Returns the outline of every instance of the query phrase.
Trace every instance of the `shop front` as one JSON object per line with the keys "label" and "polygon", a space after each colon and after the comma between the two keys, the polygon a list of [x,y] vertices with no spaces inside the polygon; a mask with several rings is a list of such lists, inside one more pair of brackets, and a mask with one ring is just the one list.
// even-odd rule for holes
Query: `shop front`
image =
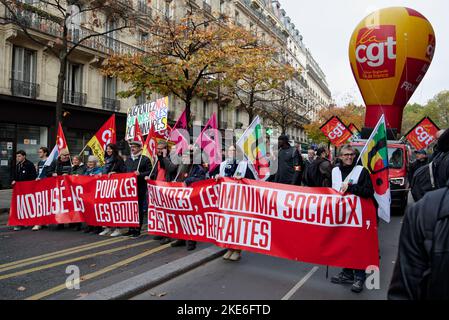
{"label": "shop front", "polygon": [[[36,164],[39,160],[38,155],[39,148],[43,146],[47,147],[51,150],[55,143],[56,137],[55,122],[55,104],[50,102],[0,95],[0,189],[10,189],[14,170],[16,164],[15,153],[19,150],[24,150],[27,154],[27,159]],[[64,105],[64,114],[62,125],[71,155],[79,154],[88,141],[108,118],[112,115],[112,111],[69,105]],[[117,141],[123,140],[125,135],[126,119],[126,114],[116,113]]]}

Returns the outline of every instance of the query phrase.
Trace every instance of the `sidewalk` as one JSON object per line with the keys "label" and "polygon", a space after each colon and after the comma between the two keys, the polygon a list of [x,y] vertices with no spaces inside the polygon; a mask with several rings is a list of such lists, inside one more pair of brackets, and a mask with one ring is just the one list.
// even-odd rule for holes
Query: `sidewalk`
{"label": "sidewalk", "polygon": [[0,225],[4,225],[8,219],[10,204],[12,193],[12,189],[7,189],[3,190],[0,190]]}

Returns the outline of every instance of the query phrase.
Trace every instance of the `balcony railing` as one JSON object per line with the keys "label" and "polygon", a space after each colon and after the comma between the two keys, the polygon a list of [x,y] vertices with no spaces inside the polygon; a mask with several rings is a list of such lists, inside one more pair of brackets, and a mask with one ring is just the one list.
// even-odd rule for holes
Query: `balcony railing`
{"label": "balcony railing", "polygon": [[64,102],[70,104],[78,105],[82,106],[86,105],[87,101],[87,94],[85,93],[76,92],[72,91],[65,91],[64,96]]}
{"label": "balcony railing", "polygon": [[205,1],[203,1],[203,10],[208,13],[211,13],[212,11],[211,5]]}
{"label": "balcony railing", "polygon": [[287,35],[284,33],[278,28],[273,26],[272,22],[270,22],[266,16],[261,12],[261,8],[258,1],[254,0],[242,0],[241,3],[243,3],[252,13],[252,14],[256,16],[261,23],[265,24],[265,26],[269,27],[271,31],[281,38],[284,39]]}
{"label": "balcony railing", "polygon": [[[34,12],[24,9],[16,9],[15,14],[16,12],[17,17],[16,21],[14,15],[8,11],[7,18],[11,21],[15,22],[30,29],[35,30],[54,37],[61,38],[63,34],[62,26],[58,23],[54,21],[41,16]],[[109,55],[114,53],[119,54],[133,53],[143,52],[143,50],[127,44],[115,39],[109,35],[98,35],[83,41],[80,46],[102,52]],[[82,39],[90,35],[96,35],[99,33],[84,27],[74,25],[73,27],[68,29],[68,40],[73,43],[77,43]]]}
{"label": "balcony railing", "polygon": [[12,95],[15,96],[20,96],[27,97],[35,99],[39,94],[39,84],[23,81],[12,79],[11,80],[11,87]]}
{"label": "balcony railing", "polygon": [[137,7],[138,11],[143,14],[147,14],[151,19],[152,16],[152,8],[145,2],[147,1],[139,1]]}
{"label": "balcony railing", "polygon": [[102,98],[102,105],[103,109],[109,110],[112,111],[120,111],[120,102],[119,100],[103,97]]}

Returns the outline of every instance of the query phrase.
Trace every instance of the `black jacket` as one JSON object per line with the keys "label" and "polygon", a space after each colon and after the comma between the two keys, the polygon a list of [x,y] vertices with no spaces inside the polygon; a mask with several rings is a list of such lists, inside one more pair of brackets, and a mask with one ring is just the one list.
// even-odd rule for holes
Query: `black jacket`
{"label": "black jacket", "polygon": [[[145,196],[147,193],[147,183],[145,177],[149,176],[151,171],[151,163],[149,158],[145,156],[141,155],[134,160],[130,157],[126,160],[125,164],[126,168],[126,172],[132,172],[139,171],[140,174],[137,178],[137,192],[139,195],[139,197]],[[140,166],[139,163],[140,157],[142,157],[142,161],[140,161]],[[139,166],[139,168],[136,167]]]}
{"label": "black jacket", "polygon": [[203,167],[202,165],[196,164],[182,164],[178,166],[176,182],[183,182],[188,186],[194,182],[200,181],[206,179],[206,171]]}
{"label": "black jacket", "polygon": [[156,164],[152,174],[151,177],[152,180],[156,180],[158,173],[158,167],[159,165],[166,170],[165,174],[165,178],[167,182],[169,182],[173,181],[176,177],[176,176],[178,165],[174,164],[170,159],[168,155],[167,157],[158,156],[158,160]]}
{"label": "black jacket", "polygon": [[410,164],[408,178],[409,182],[411,183],[414,173],[420,168],[428,164],[428,158],[423,159],[425,160],[416,160],[412,163]]}
{"label": "black jacket", "polygon": [[16,165],[16,168],[15,168],[13,180],[16,181],[31,181],[36,179],[37,178],[37,174],[36,169],[34,165],[31,161],[25,159],[24,161]]}
{"label": "black jacket", "polygon": [[428,193],[419,201],[412,206],[408,208],[403,223],[399,243],[398,254],[388,293],[388,299],[393,300],[449,299],[449,181],[447,187]]}
{"label": "black jacket", "polygon": [[127,167],[126,169],[125,163],[121,157],[107,156],[105,156],[105,164],[103,167],[103,173],[107,174],[112,172],[119,173],[126,173],[127,171]]}
{"label": "black jacket", "polygon": [[[350,184],[348,187],[347,192],[364,198],[371,198],[375,201],[374,194],[374,190],[370,176],[370,175],[367,169],[363,168],[359,177],[357,184]],[[353,169],[355,165],[349,166],[344,166],[340,163],[339,168],[342,174],[343,182]]]}
{"label": "black jacket", "polygon": [[57,175],[70,174],[72,173],[72,166],[70,160],[63,162],[59,158],[52,162],[47,172],[47,177],[52,177],[53,173],[57,173]]}
{"label": "black jacket", "polygon": [[[278,153],[277,162],[277,171],[273,182],[294,185],[301,185],[302,173],[304,167],[304,163],[302,157],[296,148],[291,146],[284,149],[281,148]],[[298,168],[299,170],[295,169]]]}
{"label": "black jacket", "polygon": [[[132,172],[139,171],[139,176],[137,177],[137,181],[138,191],[139,197],[145,196],[147,192],[147,183],[145,179],[146,176],[149,176],[152,166],[149,158],[145,156],[141,155],[133,161],[131,156],[126,160],[125,164],[126,168],[126,172]],[[139,163],[140,157],[142,157],[140,164]]]}

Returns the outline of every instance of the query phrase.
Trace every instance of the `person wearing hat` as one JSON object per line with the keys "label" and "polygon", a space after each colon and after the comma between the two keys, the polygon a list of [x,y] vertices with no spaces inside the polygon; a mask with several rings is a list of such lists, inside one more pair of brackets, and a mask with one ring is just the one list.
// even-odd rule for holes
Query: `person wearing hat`
{"label": "person wearing hat", "polygon": [[150,175],[151,169],[151,164],[150,159],[142,154],[142,149],[143,143],[137,136],[131,141],[129,142],[131,151],[130,157],[126,160],[125,164],[127,172],[134,172],[137,176],[137,189],[138,193],[139,215],[139,228],[129,228],[129,231],[124,235],[136,238],[140,236],[140,231],[143,224],[143,220],[144,214],[147,210],[148,206],[147,197],[147,183],[145,177]]}
{"label": "person wearing hat", "polygon": [[281,135],[278,139],[279,150],[278,152],[277,163],[278,165],[276,174],[273,182],[293,185],[301,185],[302,174],[304,166],[304,162],[301,156],[296,148],[290,145],[289,141],[289,137],[286,135]]}
{"label": "person wearing hat", "polygon": [[417,150],[415,151],[416,159],[413,163],[412,162],[409,168],[408,179],[410,183],[411,184],[414,173],[420,168],[428,164],[428,159],[427,152],[424,150]]}

